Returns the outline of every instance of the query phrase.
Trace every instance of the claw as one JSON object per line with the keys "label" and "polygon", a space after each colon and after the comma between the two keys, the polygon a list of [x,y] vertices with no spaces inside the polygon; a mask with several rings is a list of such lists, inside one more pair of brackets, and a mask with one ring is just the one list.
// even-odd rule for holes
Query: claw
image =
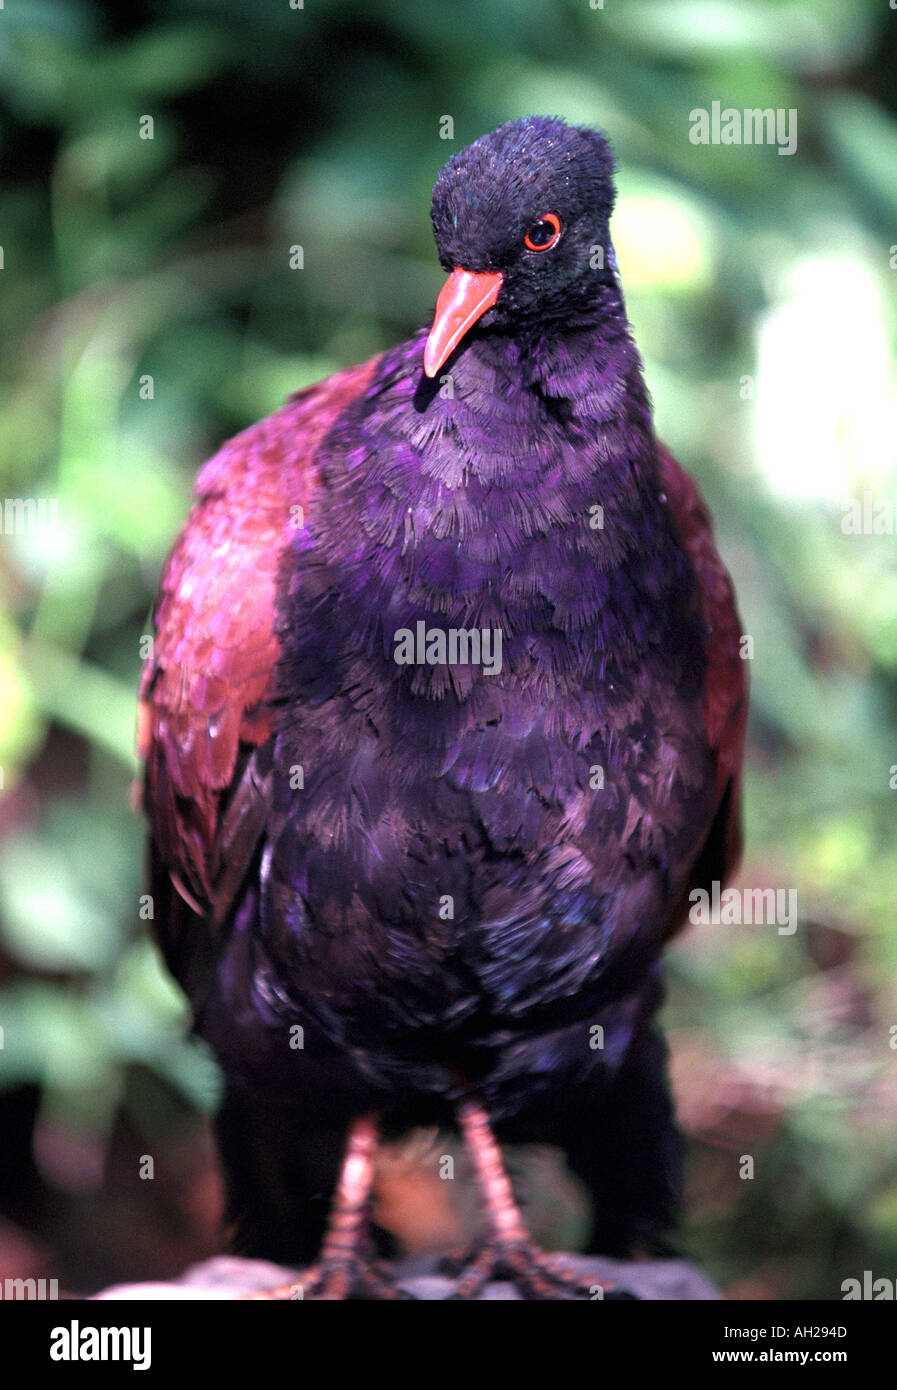
{"label": "claw", "polygon": [[476,1300],[491,1280],[508,1280],[527,1300],[583,1300],[628,1299],[636,1296],[587,1275],[581,1275],[565,1264],[563,1256],[544,1252],[527,1239],[510,1241],[494,1240],[483,1245],[456,1273],[458,1280],[449,1300]]}
{"label": "claw", "polygon": [[413,1300],[414,1296],[397,1286],[383,1269],[373,1262],[360,1256],[347,1258],[331,1258],[323,1257],[303,1271],[298,1272],[292,1281],[267,1290],[257,1290],[245,1297],[253,1301],[339,1301],[372,1300],[380,1301]]}

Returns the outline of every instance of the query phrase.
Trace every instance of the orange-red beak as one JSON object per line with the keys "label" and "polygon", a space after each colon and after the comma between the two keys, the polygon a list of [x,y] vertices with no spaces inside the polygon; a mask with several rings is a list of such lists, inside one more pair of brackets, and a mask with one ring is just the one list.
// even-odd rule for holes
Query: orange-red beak
{"label": "orange-red beak", "polygon": [[503,280],[502,272],[471,272],[457,267],[451,273],[438,297],[435,314],[424,352],[424,369],[427,376],[433,377],[471,326],[496,302]]}

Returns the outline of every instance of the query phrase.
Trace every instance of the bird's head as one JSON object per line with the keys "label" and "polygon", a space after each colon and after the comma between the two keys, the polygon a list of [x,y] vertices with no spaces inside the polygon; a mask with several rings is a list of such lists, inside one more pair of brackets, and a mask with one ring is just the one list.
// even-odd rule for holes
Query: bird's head
{"label": "bird's head", "polygon": [[442,168],[433,192],[431,214],[440,262],[450,275],[440,295],[425,351],[425,372],[432,378],[474,323],[510,329],[561,322],[593,303],[611,253],[608,226],[615,195],[612,151],[604,135],[590,128],[570,126],[555,118],[531,117],[509,122],[454,155]]}

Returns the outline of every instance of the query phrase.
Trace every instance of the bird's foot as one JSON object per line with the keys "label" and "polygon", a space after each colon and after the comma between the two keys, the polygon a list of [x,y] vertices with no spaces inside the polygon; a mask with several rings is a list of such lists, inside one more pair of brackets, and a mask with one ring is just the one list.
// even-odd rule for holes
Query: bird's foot
{"label": "bird's foot", "polygon": [[633,1294],[574,1271],[562,1255],[543,1252],[532,1242],[523,1223],[486,1109],[471,1096],[459,1104],[458,1116],[486,1210],[490,1235],[472,1258],[463,1263],[458,1281],[450,1299],[476,1299],[491,1279],[509,1279],[525,1300],[594,1300],[632,1298]]}
{"label": "bird's foot", "polygon": [[458,1280],[450,1300],[474,1300],[493,1279],[510,1281],[526,1300],[582,1300],[629,1299],[637,1296],[615,1286],[578,1273],[567,1264],[564,1255],[544,1252],[528,1239],[501,1240],[494,1239],[483,1244],[472,1254],[462,1257],[448,1257],[443,1266]]}
{"label": "bird's foot", "polygon": [[245,1297],[253,1300],[326,1301],[386,1300],[411,1299],[412,1295],[401,1289],[374,1257],[366,1216],[373,1182],[377,1132],[373,1116],[358,1118],[351,1126],[345,1155],[324,1241],[317,1259],[289,1282],[270,1289],[255,1291]]}
{"label": "bird's foot", "polygon": [[252,1300],[305,1301],[387,1301],[413,1299],[412,1295],[398,1287],[383,1267],[367,1257],[354,1253],[350,1255],[322,1256],[312,1265],[300,1272],[289,1282],[270,1289],[255,1291],[245,1297]]}

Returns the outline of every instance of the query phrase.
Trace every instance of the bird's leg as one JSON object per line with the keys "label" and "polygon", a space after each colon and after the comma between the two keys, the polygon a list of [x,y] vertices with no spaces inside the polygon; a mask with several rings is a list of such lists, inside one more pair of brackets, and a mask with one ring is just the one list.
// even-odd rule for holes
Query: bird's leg
{"label": "bird's leg", "polygon": [[300,1273],[288,1284],[249,1295],[253,1299],[346,1300],[354,1298],[391,1299],[406,1297],[375,1264],[369,1254],[368,1210],[373,1184],[378,1131],[374,1117],[369,1115],[355,1120],[350,1129],[340,1175],[320,1253],[314,1264]]}
{"label": "bird's leg", "polygon": [[606,1296],[604,1285],[594,1279],[581,1276],[565,1265],[563,1257],[544,1253],[535,1246],[523,1222],[486,1110],[474,1100],[466,1100],[458,1107],[458,1117],[487,1217],[488,1235],[484,1244],[462,1270],[451,1299],[475,1299],[492,1278],[509,1278],[526,1299],[600,1299]]}

